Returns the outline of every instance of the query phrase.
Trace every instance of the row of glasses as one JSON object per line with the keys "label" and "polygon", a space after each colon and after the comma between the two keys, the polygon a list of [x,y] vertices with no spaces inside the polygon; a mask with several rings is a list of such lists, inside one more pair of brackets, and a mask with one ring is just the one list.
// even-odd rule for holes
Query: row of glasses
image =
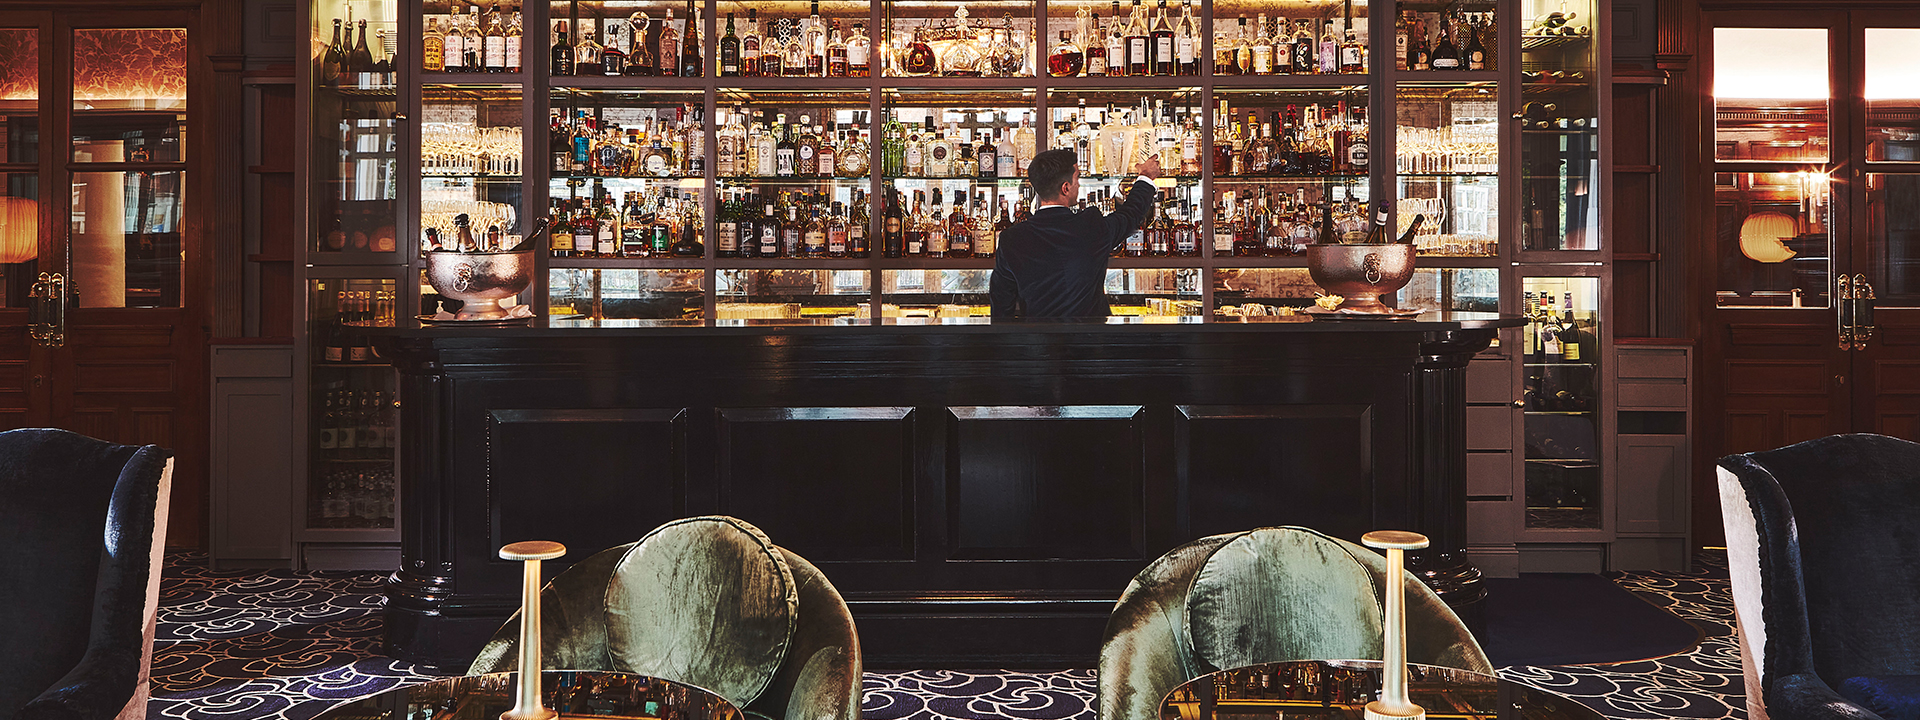
{"label": "row of glasses", "polygon": [[490,175],[517,176],[521,174],[522,138],[521,129],[517,127],[474,128],[470,125],[447,123],[424,123],[421,130],[421,172],[425,175]]}
{"label": "row of glasses", "polygon": [[1396,170],[1402,174],[1493,173],[1498,172],[1499,155],[1498,138],[1490,125],[1484,128],[1476,123],[1441,128],[1399,127],[1396,136]]}
{"label": "row of glasses", "polygon": [[422,228],[436,228],[444,244],[455,239],[455,217],[465,214],[468,218],[470,230],[481,240],[489,227],[498,227],[504,232],[514,227],[517,219],[517,209],[511,204],[473,199],[473,189],[468,187],[447,187],[443,188],[423,188],[420,204],[420,220]]}

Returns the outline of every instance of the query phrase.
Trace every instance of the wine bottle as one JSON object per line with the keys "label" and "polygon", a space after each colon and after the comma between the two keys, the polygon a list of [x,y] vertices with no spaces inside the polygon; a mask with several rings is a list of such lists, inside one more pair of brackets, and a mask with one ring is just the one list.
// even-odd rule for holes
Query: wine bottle
{"label": "wine bottle", "polygon": [[1381,201],[1377,203],[1376,211],[1372,226],[1363,240],[1362,244],[1374,245],[1387,244],[1385,228],[1388,222],[1389,214],[1387,201]]}
{"label": "wine bottle", "polygon": [[1400,244],[1412,244],[1419,231],[1426,219],[1424,214],[1418,214],[1410,224],[1407,229],[1400,237],[1397,242]]}

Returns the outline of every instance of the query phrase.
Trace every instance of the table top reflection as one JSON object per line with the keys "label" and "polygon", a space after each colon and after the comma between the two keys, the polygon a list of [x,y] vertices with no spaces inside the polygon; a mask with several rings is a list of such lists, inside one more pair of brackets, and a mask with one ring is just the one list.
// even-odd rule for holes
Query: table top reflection
{"label": "table top reflection", "polygon": [[[1270,663],[1220,671],[1196,678],[1171,691],[1161,703],[1161,720],[1284,720],[1292,718],[1360,719],[1367,703],[1378,697],[1381,686],[1381,662],[1362,660],[1337,660]],[[1493,676],[1452,668],[1410,664],[1408,690],[1411,701],[1425,709],[1427,718],[1459,718],[1517,720],[1600,720],[1601,715],[1572,699]]]}
{"label": "table top reflection", "polygon": [[[658,678],[626,673],[559,670],[542,671],[542,688],[545,706],[557,711],[561,718],[605,718],[647,720],[742,720],[739,712],[730,702],[702,688]],[[494,720],[513,706],[514,673],[497,673],[451,678],[400,688],[339,705],[317,716],[314,720]]]}

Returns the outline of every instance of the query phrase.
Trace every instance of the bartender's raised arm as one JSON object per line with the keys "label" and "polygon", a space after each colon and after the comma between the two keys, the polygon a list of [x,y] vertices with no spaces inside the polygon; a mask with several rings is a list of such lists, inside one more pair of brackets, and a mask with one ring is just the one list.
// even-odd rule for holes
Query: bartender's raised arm
{"label": "bartender's raised arm", "polygon": [[1153,183],[1161,172],[1157,155],[1136,166],[1137,175],[1130,186],[1124,202],[1113,213],[1102,218],[1106,225],[1106,236],[1109,240],[1107,249],[1121,242],[1143,223],[1150,213],[1159,193]]}

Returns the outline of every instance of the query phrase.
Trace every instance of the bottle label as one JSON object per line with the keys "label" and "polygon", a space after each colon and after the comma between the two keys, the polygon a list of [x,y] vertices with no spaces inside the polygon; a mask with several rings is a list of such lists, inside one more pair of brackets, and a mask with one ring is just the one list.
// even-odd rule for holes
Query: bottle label
{"label": "bottle label", "polygon": [[724,252],[735,250],[736,246],[736,239],[738,235],[738,224],[734,222],[723,222],[718,223],[718,237],[717,250]]}
{"label": "bottle label", "polygon": [[551,234],[552,250],[557,251],[571,251],[574,247],[574,241],[573,236],[569,234],[556,232]]}
{"label": "bottle label", "polygon": [[509,36],[505,39],[504,52],[504,66],[510,70],[516,69],[521,67],[522,38],[518,36]]}
{"label": "bottle label", "polygon": [[460,68],[464,62],[464,55],[463,40],[455,36],[447,36],[444,41],[443,52],[443,64],[445,68],[451,69]]}
{"label": "bottle label", "polygon": [[668,162],[667,157],[663,154],[655,154],[649,156],[646,160],[646,169],[647,173],[657,176],[664,176],[668,174]]}
{"label": "bottle label", "polygon": [[1155,58],[1157,64],[1170,64],[1173,60],[1173,47],[1172,38],[1168,37],[1156,38],[1155,45]]}
{"label": "bottle label", "polygon": [[1177,39],[1176,48],[1177,56],[1180,63],[1185,64],[1195,61],[1195,46],[1193,37],[1182,35]]}
{"label": "bottle label", "polygon": [[1105,55],[1096,55],[1087,57],[1087,75],[1105,75],[1107,71],[1107,65]]}
{"label": "bottle label", "polygon": [[1341,52],[1341,64],[1349,66],[1356,66],[1361,64],[1361,48],[1356,45],[1343,48]]}
{"label": "bottle label", "polygon": [[1010,178],[1014,176],[1015,172],[1015,161],[1011,156],[1005,155],[997,156],[997,164],[996,171],[999,176],[1005,178]]}
{"label": "bottle label", "polygon": [[936,229],[927,232],[925,244],[928,252],[937,252],[944,253],[948,248],[946,236],[944,229]]}
{"label": "bottle label", "polygon": [[996,173],[998,166],[997,159],[993,154],[987,153],[983,153],[978,156],[978,171],[981,176],[991,176]]}
{"label": "bottle label", "polygon": [[901,230],[901,219],[896,217],[889,217],[885,219],[884,231],[890,236],[897,236]]}
{"label": "bottle label", "polygon": [[1143,37],[1135,37],[1128,40],[1128,56],[1130,64],[1142,64],[1146,62],[1147,54],[1147,39]]}
{"label": "bottle label", "polygon": [[776,167],[775,168],[775,174],[780,175],[792,175],[795,171],[795,159],[794,150],[790,149],[781,149],[775,152]]}
{"label": "bottle label", "polygon": [[861,44],[849,44],[847,48],[847,54],[848,64],[854,67],[863,67],[869,65],[869,57],[867,45]]}
{"label": "bottle label", "polygon": [[487,68],[504,68],[506,55],[505,38],[501,36],[489,36],[484,40],[485,64]]}
{"label": "bottle label", "polygon": [[1214,236],[1213,248],[1216,256],[1227,255],[1232,254],[1234,242],[1234,235],[1229,229],[1228,231],[1216,232]]}
{"label": "bottle label", "polygon": [[826,234],[818,230],[809,230],[805,236],[805,246],[810,251],[816,251],[827,247],[827,241]]}
{"label": "bottle label", "polygon": [[1368,167],[1370,163],[1370,147],[1366,142],[1358,141],[1349,145],[1348,161],[1355,169],[1362,169]]}

